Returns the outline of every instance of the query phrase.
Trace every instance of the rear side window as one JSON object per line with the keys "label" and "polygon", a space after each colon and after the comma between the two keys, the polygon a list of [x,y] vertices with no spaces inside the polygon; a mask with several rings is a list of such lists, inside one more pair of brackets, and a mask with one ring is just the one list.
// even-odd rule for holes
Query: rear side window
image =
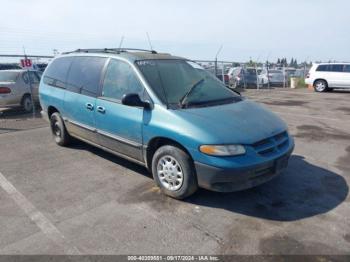
{"label": "rear side window", "polygon": [[99,88],[101,77],[101,73],[107,58],[97,57],[87,57],[74,57],[73,61],[68,74],[67,81],[67,90],[74,92],[79,93],[90,96],[97,96]]}
{"label": "rear side window", "polygon": [[343,66],[345,65],[339,64],[335,64],[331,65],[331,71],[334,72],[343,72]]}
{"label": "rear side window", "polygon": [[68,70],[72,61],[72,57],[66,57],[62,58],[58,58],[53,61],[50,65],[45,72],[45,75],[43,80],[45,84],[61,88],[65,88],[65,83]]}
{"label": "rear side window", "polygon": [[112,59],[109,64],[106,71],[103,85],[102,94],[103,97],[111,98],[117,100],[121,100],[124,94],[132,93],[136,93],[141,96],[143,91],[143,87],[131,66],[125,62],[113,59]]}

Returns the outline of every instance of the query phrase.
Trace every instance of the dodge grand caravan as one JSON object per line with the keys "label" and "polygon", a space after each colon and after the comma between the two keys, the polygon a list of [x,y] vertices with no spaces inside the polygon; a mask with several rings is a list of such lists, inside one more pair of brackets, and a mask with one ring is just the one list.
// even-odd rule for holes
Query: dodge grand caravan
{"label": "dodge grand caravan", "polygon": [[50,63],[43,75],[39,90],[40,101],[43,109],[42,114],[48,119],[55,142],[62,146],[68,145],[72,137],[76,138],[129,160],[145,166],[151,172],[156,183],[165,194],[175,198],[182,199],[194,193],[198,187],[225,192],[247,189],[263,183],[278,175],[287,165],[294,146],[293,138],[289,135],[286,125],[281,119],[264,107],[246,99],[228,88],[197,64],[187,59],[153,51],[124,49],[79,49],[56,58]]}

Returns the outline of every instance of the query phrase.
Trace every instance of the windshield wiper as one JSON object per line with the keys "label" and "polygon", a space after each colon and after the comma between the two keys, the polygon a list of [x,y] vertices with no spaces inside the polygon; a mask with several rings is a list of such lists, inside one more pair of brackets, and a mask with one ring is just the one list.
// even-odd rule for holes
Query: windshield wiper
{"label": "windshield wiper", "polygon": [[187,99],[189,95],[193,92],[194,89],[205,81],[205,79],[203,78],[201,79],[194,84],[193,85],[185,95],[180,99],[179,104],[180,102],[180,107],[183,108],[185,107],[186,103],[184,103]]}

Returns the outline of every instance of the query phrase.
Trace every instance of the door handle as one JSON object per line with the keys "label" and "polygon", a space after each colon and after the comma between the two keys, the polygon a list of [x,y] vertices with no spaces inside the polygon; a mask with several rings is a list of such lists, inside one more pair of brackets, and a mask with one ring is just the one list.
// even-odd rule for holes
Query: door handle
{"label": "door handle", "polygon": [[101,113],[105,113],[105,108],[101,106],[97,106],[97,111]]}
{"label": "door handle", "polygon": [[95,108],[94,107],[93,104],[89,103],[86,103],[86,108],[91,111]]}

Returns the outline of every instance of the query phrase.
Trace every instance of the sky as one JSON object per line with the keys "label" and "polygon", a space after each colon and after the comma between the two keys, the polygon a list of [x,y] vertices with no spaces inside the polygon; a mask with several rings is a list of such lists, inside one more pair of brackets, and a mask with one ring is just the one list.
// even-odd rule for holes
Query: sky
{"label": "sky", "polygon": [[61,52],[82,48],[118,47],[124,35],[123,47],[149,48],[146,31],[149,34],[153,48],[158,51],[200,60],[213,60],[221,45],[222,49],[218,56],[218,60],[245,62],[251,59],[258,62],[275,61],[279,57],[295,58],[299,61],[350,61],[350,0],[247,0],[243,1],[223,0],[98,0],[0,0],[1,11],[0,34],[0,54],[22,54],[24,46],[27,54],[53,55],[53,48]]}

